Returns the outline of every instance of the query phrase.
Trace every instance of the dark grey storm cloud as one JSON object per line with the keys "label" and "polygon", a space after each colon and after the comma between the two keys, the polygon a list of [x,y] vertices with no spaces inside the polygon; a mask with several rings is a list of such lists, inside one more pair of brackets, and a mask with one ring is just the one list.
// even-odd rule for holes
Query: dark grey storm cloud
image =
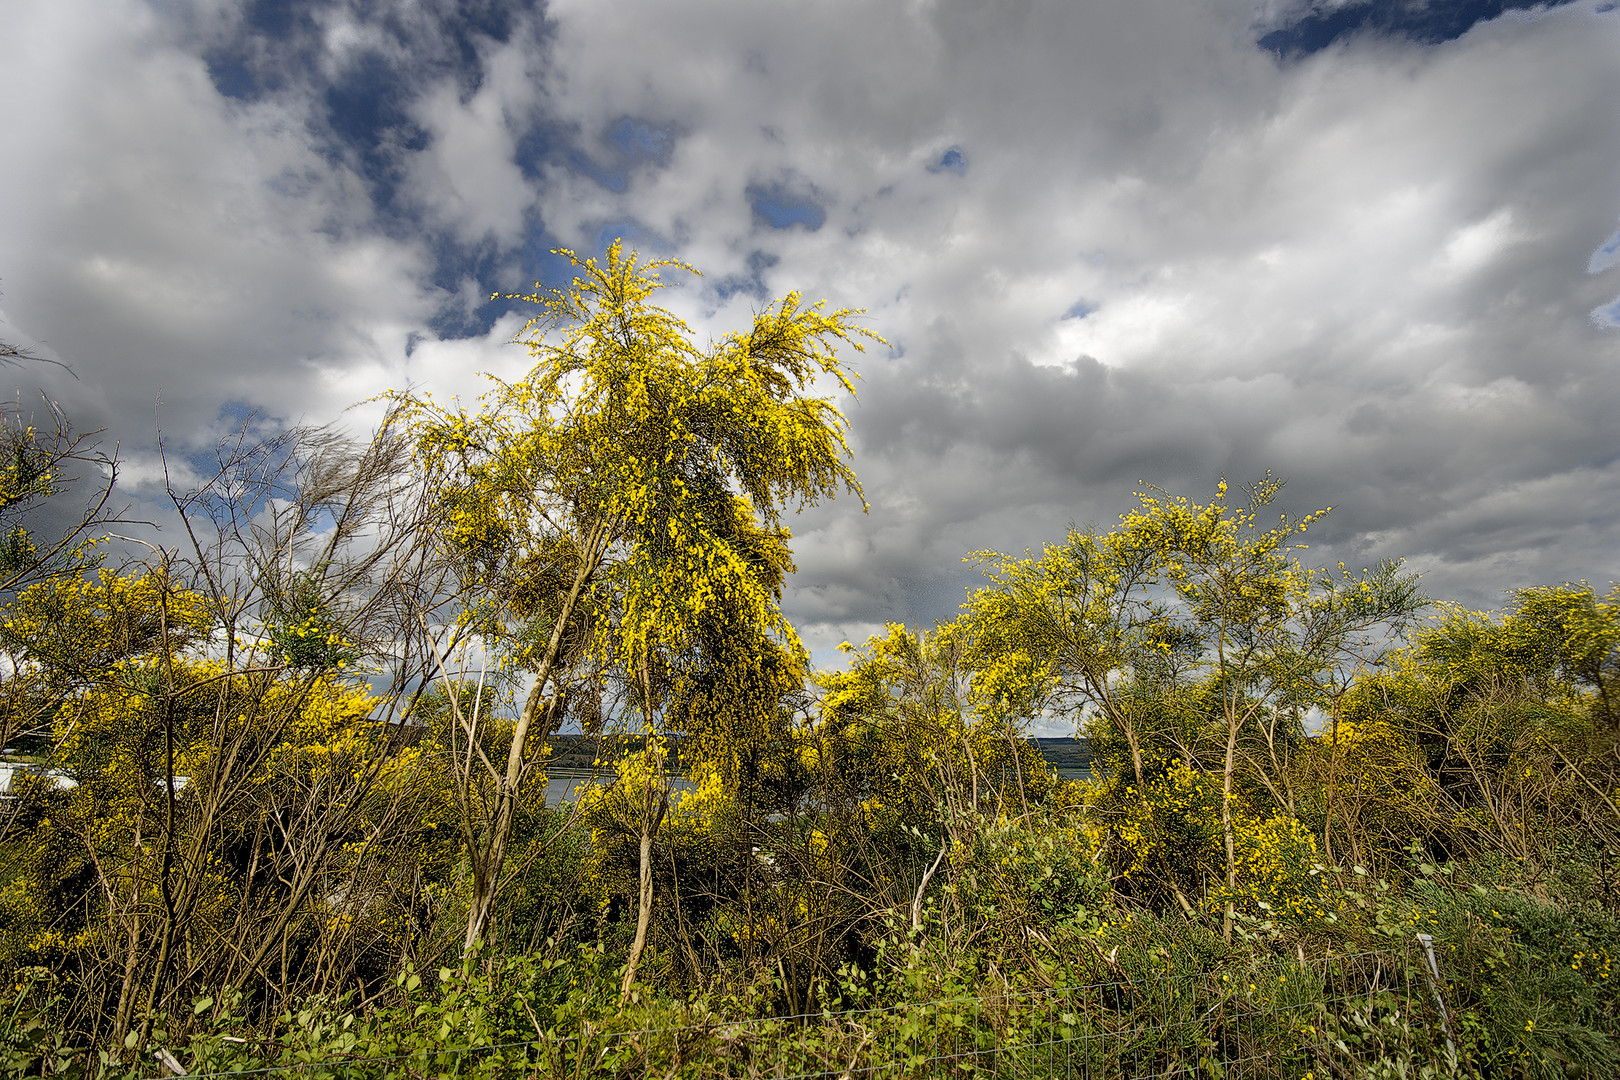
{"label": "dark grey storm cloud", "polygon": [[1079,5],[1051,0],[923,0],[913,3],[357,0],[61,0],[0,11],[0,131],[11,166],[0,178],[0,334],[71,364],[79,379],[38,375],[76,418],[122,441],[133,495],[151,491],[154,415],[182,459],[252,411],[266,424],[368,418],[345,407],[407,382],[447,395],[477,393],[479,370],[521,371],[514,306],[487,297],[559,279],[558,244],[594,253],[613,235],[705,270],[668,300],[702,335],[726,332],[787,289],[865,310],[892,347],[860,356],[860,400],[846,405],[870,511],[847,498],[802,514],[789,610],[818,654],[887,620],[947,617],[976,577],[967,552],[1039,546],[1072,523],[1111,522],[1143,482],[1199,497],[1219,479],[1284,474],[1291,511],[1334,506],[1312,544],[1322,561],[1407,556],[1436,593],[1492,606],[1507,589],[1543,581],[1619,577],[1620,333],[1620,12],[1596,0],[1537,5],[1499,0],[1135,0]]}

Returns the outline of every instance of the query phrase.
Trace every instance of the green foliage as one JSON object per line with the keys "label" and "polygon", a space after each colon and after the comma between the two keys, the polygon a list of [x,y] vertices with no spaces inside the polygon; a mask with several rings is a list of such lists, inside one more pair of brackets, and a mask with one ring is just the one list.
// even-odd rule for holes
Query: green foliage
{"label": "green foliage", "polygon": [[1030,712],[1008,708],[1005,694],[980,689],[989,676],[971,665],[971,626],[961,620],[918,633],[893,623],[861,647],[845,646],[852,658],[850,669],[820,674],[821,706],[813,735],[807,741],[807,755],[824,777],[830,793],[855,805],[876,829],[897,828],[932,820],[944,826],[955,816],[978,811],[985,799],[1000,804],[1007,813],[1022,813],[1051,794],[1051,774],[1019,732]]}
{"label": "green foliage", "polygon": [[267,626],[271,654],[277,661],[295,670],[324,671],[347,668],[360,656],[353,643],[347,640],[322,591],[321,573],[317,570],[294,573],[286,594],[272,599]]}
{"label": "green foliage", "polygon": [[12,984],[0,993],[0,1076],[49,1075],[70,1077],[84,1075],[83,1049],[72,1044],[66,1031],[53,1021],[64,1003],[59,977],[45,967],[23,967],[15,970]]}
{"label": "green foliage", "polygon": [[[98,530],[116,520],[105,510],[117,474],[117,462],[96,451],[90,437],[75,434],[56,406],[47,400],[43,402],[52,426],[45,430],[25,421],[18,406],[0,410],[0,537],[0,595],[55,578],[77,576],[100,565]],[[98,474],[98,489],[88,505],[58,535],[41,537],[35,533],[33,518],[47,502],[60,508],[68,490],[85,470]],[[0,342],[0,356],[9,347]]]}

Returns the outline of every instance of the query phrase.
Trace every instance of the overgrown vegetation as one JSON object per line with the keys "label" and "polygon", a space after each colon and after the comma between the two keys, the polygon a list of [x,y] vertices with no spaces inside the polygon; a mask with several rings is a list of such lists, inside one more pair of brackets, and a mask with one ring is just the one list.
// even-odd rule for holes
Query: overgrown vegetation
{"label": "overgrown vegetation", "polygon": [[[1295,541],[1320,515],[1272,518],[1280,480],[1193,501],[1148,490],[1112,530],[1079,530],[1034,554],[977,553],[987,579],[955,621],[928,629],[893,626],[850,650],[843,670],[816,672],[778,605],[791,560],[785,510],[854,487],[839,413],[815,393],[817,379],[850,380],[834,346],[860,343],[856,314],[784,299],[744,333],[699,350],[677,319],[652,305],[658,270],[614,248],[569,290],[544,296],[525,338],[538,366],[470,412],[403,395],[365,445],[311,432],[225,447],[208,483],[170,495],[187,544],[113,570],[84,542],[102,505],[41,556],[29,537],[0,612],[5,734],[19,763],[0,816],[0,1068],[21,1075],[130,1076],[292,1067],[307,1076],[945,1075],[1605,1076],[1620,1073],[1617,984],[1620,596],[1577,584],[1523,590],[1498,614],[1429,602],[1401,566],[1313,568]],[[55,461],[79,448],[13,424],[1,512],[54,496]],[[1036,718],[1072,720],[1090,744],[1093,779],[1060,778],[1024,737]],[[545,771],[560,760],[606,770],[576,801],[547,805]]]}

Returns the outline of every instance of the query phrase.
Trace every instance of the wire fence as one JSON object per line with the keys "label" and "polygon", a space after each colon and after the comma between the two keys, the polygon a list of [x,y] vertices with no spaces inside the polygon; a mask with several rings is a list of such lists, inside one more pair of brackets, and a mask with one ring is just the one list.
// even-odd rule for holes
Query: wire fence
{"label": "wire fence", "polygon": [[1375,1059],[1381,1050],[1415,1051],[1438,1063],[1448,1033],[1441,988],[1420,945],[1412,949],[1357,953],[1234,971],[1108,979],[1081,986],[978,995],[860,1010],[734,1021],[718,1019],[692,1026],[615,1030],[611,1018],[529,1040],[479,1047],[436,1046],[388,1056],[344,1056],[187,1076],[287,1076],[310,1080],[470,1076],[572,1079],[633,1077],[868,1080],[925,1076],[1179,1080],[1197,1077],[1258,1078],[1338,1075],[1353,1058]]}

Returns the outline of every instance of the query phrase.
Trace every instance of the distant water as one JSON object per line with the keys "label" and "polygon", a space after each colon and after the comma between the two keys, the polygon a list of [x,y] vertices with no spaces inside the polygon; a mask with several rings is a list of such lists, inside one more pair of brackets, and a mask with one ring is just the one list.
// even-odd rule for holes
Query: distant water
{"label": "distant water", "polygon": [[[565,802],[574,802],[579,799],[581,791],[593,785],[611,783],[615,775],[610,772],[596,772],[585,770],[554,770],[549,774],[546,789],[546,802],[548,806],[555,806]],[[1094,776],[1089,768],[1061,767],[1055,770],[1059,776],[1067,780],[1090,781]],[[670,778],[671,794],[692,790],[695,786],[684,777],[674,776]]]}
{"label": "distant water", "polygon": [[[555,806],[561,803],[578,801],[581,791],[594,785],[607,785],[615,779],[612,772],[595,772],[584,770],[554,770],[549,773],[546,788],[546,802],[548,806]],[[669,781],[672,794],[693,790],[694,785],[684,777],[672,776]]]}
{"label": "distant water", "polygon": [[562,771],[552,771],[548,776],[546,787],[546,802],[548,806],[554,806],[566,801],[573,802],[578,800],[580,791],[597,783],[606,783],[612,779],[612,774],[595,774],[588,772]]}

